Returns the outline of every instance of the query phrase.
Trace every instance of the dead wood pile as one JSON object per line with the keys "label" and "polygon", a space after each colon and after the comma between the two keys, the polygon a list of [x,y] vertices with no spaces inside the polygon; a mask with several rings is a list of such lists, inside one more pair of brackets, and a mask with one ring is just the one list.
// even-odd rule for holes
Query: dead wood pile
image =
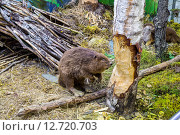
{"label": "dead wood pile", "polygon": [[[0,40],[4,42],[5,39],[6,41],[8,36],[9,37],[13,38],[18,41],[23,49],[26,49],[38,56],[38,57],[52,68],[58,68],[57,63],[60,59],[65,51],[73,47],[79,46],[77,45],[79,44],[73,42],[72,38],[72,34],[77,33],[78,33],[78,31],[72,30],[69,25],[69,24],[61,20],[56,16],[53,14],[39,9],[32,6],[31,8],[23,7],[21,2],[18,2],[14,0],[2,0],[4,1],[0,1],[0,36],[1,34]],[[11,50],[12,44],[7,48]],[[6,36],[1,36],[4,35]]]}

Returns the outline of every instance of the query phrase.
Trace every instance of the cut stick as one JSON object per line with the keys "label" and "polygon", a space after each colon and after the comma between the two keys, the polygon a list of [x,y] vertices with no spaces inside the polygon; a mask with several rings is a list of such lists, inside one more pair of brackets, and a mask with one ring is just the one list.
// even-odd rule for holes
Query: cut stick
{"label": "cut stick", "polygon": [[174,62],[179,62],[180,60],[180,55],[179,55],[174,58],[170,60],[157,65],[151,67],[140,71],[139,74],[138,78],[139,80],[143,78],[143,77],[154,73],[164,69],[165,68],[169,66]]}
{"label": "cut stick", "polygon": [[20,109],[17,115],[18,116],[22,116],[32,113],[38,113],[43,111],[50,110],[60,107],[64,107],[75,106],[73,105],[77,104],[93,100],[103,97],[106,95],[106,91],[112,88],[105,88],[107,89],[102,89],[98,91],[88,94],[87,94],[82,97],[75,97],[73,96],[65,98],[62,98],[58,100],[50,101],[52,102],[43,103],[39,105],[34,105],[28,106],[24,108]]}
{"label": "cut stick", "polygon": [[19,59],[27,56],[32,54],[33,53],[29,53],[24,55],[23,55],[16,58],[5,63],[4,63],[1,65],[0,66],[1,67],[6,65]]}
{"label": "cut stick", "polygon": [[4,4],[5,7],[11,10],[20,14],[24,16],[27,16],[27,14],[25,14],[18,10],[12,7],[5,5]]}

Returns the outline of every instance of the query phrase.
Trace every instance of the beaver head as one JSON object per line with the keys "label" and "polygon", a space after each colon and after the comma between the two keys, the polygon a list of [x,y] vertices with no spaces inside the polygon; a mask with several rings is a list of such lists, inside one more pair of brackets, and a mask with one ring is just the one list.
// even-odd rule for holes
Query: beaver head
{"label": "beaver head", "polygon": [[109,68],[112,64],[112,62],[104,55],[99,53],[95,53],[94,57],[93,58],[90,63],[89,67],[89,71],[92,73],[100,73]]}

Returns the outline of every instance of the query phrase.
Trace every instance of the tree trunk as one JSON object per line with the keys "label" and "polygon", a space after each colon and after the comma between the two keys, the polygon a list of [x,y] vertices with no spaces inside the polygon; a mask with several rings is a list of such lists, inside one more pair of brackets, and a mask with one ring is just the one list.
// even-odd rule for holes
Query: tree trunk
{"label": "tree trunk", "polygon": [[157,58],[161,58],[161,62],[163,58],[163,55],[166,49],[168,44],[166,42],[166,29],[167,25],[168,17],[170,14],[168,8],[168,0],[159,0],[158,5],[157,14],[153,21],[155,28],[155,49]]}
{"label": "tree trunk", "polygon": [[[175,9],[176,3],[177,0],[173,0],[172,9]],[[174,15],[172,11],[171,18],[172,21],[174,19]]]}
{"label": "tree trunk", "polygon": [[115,0],[114,5],[114,39],[113,37],[114,45],[114,49],[116,65],[113,71],[112,75],[110,79],[109,85],[112,85],[115,81],[115,84],[114,91],[108,91],[107,96],[107,104],[111,110],[112,111],[117,111],[121,113],[119,114],[126,114],[130,113],[134,111],[134,108],[137,90],[138,78],[137,80],[138,74],[138,70],[140,59],[140,54],[141,50],[139,44],[140,39],[142,36],[143,24],[143,20],[144,6],[145,0]]}

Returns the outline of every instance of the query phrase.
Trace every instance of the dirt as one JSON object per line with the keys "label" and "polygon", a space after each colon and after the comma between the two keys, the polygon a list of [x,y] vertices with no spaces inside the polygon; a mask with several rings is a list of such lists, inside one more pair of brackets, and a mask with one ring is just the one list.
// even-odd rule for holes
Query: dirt
{"label": "dirt", "polygon": [[[39,63],[39,61],[30,60],[30,61],[22,63],[17,65],[5,72],[0,75],[1,80],[0,81],[0,119],[13,120],[25,119],[36,120],[45,120],[52,119],[50,120],[59,119],[64,119],[68,120],[73,119],[84,119],[85,115],[85,112],[87,112],[92,109],[98,109],[106,106],[103,104],[99,104],[95,101],[88,103],[83,103],[74,107],[70,108],[58,108],[54,110],[48,111],[41,113],[32,115],[28,115],[24,117],[17,117],[16,115],[18,112],[20,108],[25,107],[31,105],[41,104],[42,103],[47,102],[68,96],[70,96],[70,93],[69,93],[63,88],[57,84],[49,81],[42,77],[42,74],[48,72],[48,68],[44,66],[44,64],[43,63]],[[54,73],[50,71],[49,74],[54,74]]]}

